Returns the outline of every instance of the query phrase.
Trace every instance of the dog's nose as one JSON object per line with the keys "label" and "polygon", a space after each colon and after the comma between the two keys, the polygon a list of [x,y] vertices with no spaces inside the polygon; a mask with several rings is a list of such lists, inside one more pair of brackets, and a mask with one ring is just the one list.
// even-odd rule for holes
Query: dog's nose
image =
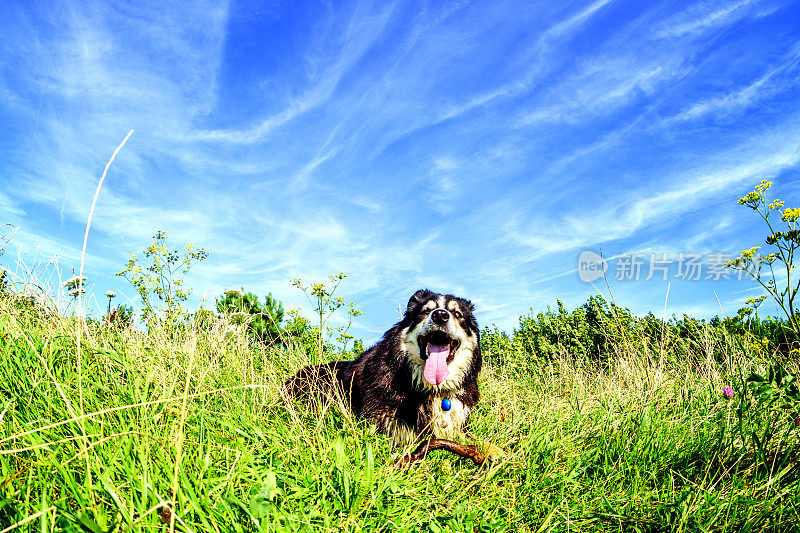
{"label": "dog's nose", "polygon": [[449,318],[449,314],[447,310],[443,309],[437,309],[432,312],[431,318],[434,322],[440,325],[446,324]]}

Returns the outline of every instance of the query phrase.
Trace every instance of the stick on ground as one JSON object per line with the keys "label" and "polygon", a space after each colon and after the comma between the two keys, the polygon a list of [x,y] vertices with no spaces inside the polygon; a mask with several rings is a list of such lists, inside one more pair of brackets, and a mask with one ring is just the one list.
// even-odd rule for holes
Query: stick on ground
{"label": "stick on ground", "polygon": [[442,449],[472,460],[477,466],[485,462],[494,460],[500,453],[500,449],[492,445],[488,445],[483,448],[477,445],[469,445],[463,444],[447,439],[435,439],[437,438],[424,441],[411,453],[401,458],[396,464],[396,466],[406,466],[422,462],[430,451]]}

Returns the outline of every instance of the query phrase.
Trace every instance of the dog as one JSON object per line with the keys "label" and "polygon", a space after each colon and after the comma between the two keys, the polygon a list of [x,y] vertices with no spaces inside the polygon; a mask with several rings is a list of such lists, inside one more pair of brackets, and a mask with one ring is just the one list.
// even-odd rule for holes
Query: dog
{"label": "dog", "polygon": [[472,410],[480,398],[477,379],[482,365],[479,328],[473,314],[474,306],[470,301],[448,294],[440,294],[425,289],[416,291],[409,300],[403,318],[383,335],[382,340],[351,361],[336,361],[321,365],[304,367],[284,384],[284,394],[297,398],[313,394],[331,395],[341,393],[354,413],[361,418],[374,422],[379,432],[390,435],[395,442],[408,444],[427,434],[440,438],[449,438],[464,431]]}

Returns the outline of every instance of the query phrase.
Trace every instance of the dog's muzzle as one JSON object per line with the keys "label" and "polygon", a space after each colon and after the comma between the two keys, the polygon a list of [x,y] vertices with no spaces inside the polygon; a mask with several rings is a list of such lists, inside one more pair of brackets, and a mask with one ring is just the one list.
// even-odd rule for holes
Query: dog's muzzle
{"label": "dog's muzzle", "polygon": [[450,315],[448,311],[440,308],[433,311],[430,316],[425,332],[418,337],[420,357],[425,361],[423,376],[430,385],[436,386],[441,384],[449,374],[448,365],[453,359],[460,343],[448,330]]}

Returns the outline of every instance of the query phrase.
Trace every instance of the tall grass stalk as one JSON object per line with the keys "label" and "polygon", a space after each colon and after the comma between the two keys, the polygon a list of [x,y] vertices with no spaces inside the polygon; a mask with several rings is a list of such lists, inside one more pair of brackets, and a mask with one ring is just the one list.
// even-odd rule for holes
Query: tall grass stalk
{"label": "tall grass stalk", "polygon": [[[131,129],[114,151],[111,157],[105,166],[94,195],[87,221],[83,243],[78,281],[78,292],[77,301],[79,310],[78,315],[83,318],[84,307],[83,302],[83,277],[85,262],[85,257],[89,232],[96,203],[105,178],[110,167],[119,152],[133,133]],[[83,390],[83,366],[81,346],[82,333],[86,328],[86,322],[80,319],[77,323],[76,347],[76,351],[79,397],[79,409],[80,415],[84,415]],[[91,466],[89,453],[85,453],[86,465],[86,472],[87,484],[91,486]],[[88,447],[88,441],[83,421],[80,425],[84,438],[84,445]],[[87,448],[83,452],[88,452]],[[88,338],[88,329],[86,332]]]}

